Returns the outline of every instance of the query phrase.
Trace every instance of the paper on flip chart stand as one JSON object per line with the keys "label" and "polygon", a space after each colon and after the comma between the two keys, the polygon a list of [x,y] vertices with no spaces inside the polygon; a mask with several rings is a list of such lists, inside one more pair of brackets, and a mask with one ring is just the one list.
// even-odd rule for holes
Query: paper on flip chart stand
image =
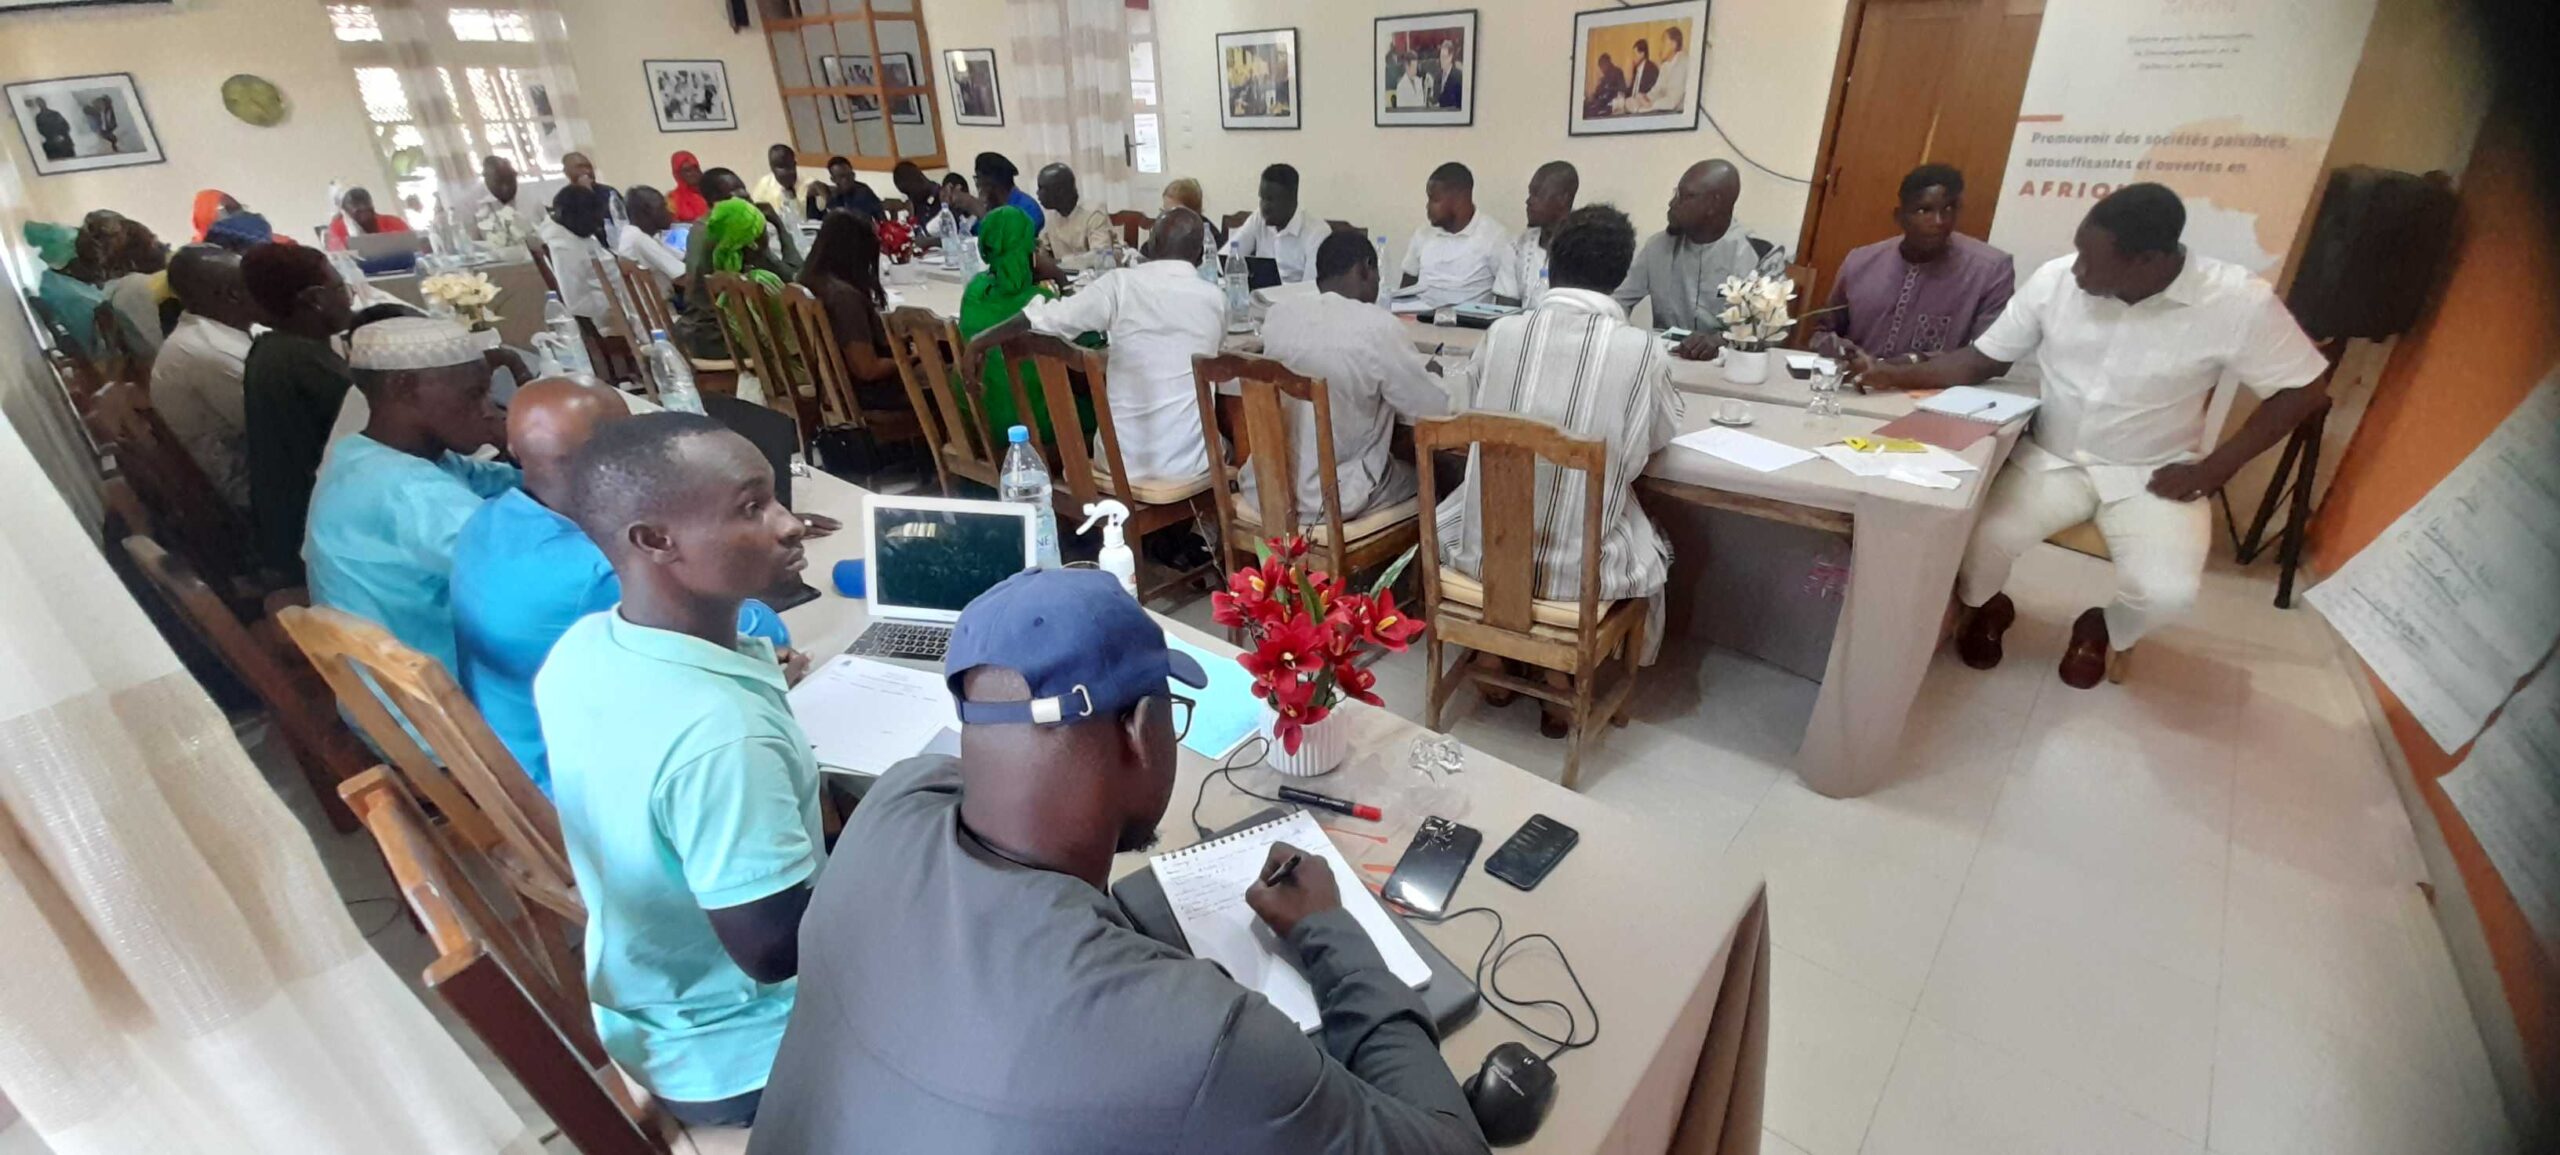
{"label": "paper on flip chart stand", "polygon": [[2439,781],[2488,856],[2525,917],[2546,947],[2560,946],[2560,857],[2551,852],[2560,842],[2560,674],[2546,667],[2509,700],[2460,765]]}
{"label": "paper on flip chart stand", "polygon": [[1676,437],[1672,444],[1703,453],[1760,472],[1775,472],[1815,458],[1815,453],[1763,437],[1720,426],[1712,426]]}
{"label": "paper on flip chart stand", "polygon": [[1155,857],[1151,864],[1194,956],[1219,963],[1238,984],[1257,991],[1308,1031],[1321,1025],[1321,1014],[1310,986],[1287,956],[1285,947],[1244,901],[1245,891],[1257,882],[1272,843],[1285,842],[1312,855],[1299,869],[1331,868],[1344,907],[1365,929],[1395,976],[1416,989],[1429,982],[1429,968],[1330,839],[1306,811],[1296,811],[1287,817],[1199,845]]}
{"label": "paper on flip chart stand", "polygon": [[816,759],[824,769],[875,776],[902,760],[926,751],[945,729],[957,730],[958,718],[946,683],[935,673],[842,654],[810,674],[788,694],[793,713],[812,743]]}

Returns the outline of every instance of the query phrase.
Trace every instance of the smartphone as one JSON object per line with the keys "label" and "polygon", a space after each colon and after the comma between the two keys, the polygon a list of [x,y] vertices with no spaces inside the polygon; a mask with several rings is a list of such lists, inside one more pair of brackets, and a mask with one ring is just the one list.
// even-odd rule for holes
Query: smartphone
{"label": "smartphone", "polygon": [[1578,831],[1543,814],[1535,814],[1485,861],[1487,873],[1523,891],[1534,890],[1578,842]]}
{"label": "smartphone", "polygon": [[1396,904],[1428,916],[1445,912],[1455,889],[1482,845],[1481,831],[1435,816],[1424,819],[1382,890],[1383,897]]}

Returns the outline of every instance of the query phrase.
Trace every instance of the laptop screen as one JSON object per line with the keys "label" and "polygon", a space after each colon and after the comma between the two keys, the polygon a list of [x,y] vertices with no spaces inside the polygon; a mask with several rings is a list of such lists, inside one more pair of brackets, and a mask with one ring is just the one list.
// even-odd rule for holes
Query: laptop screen
{"label": "laptop screen", "polygon": [[1018,513],[874,506],[875,555],[871,562],[877,608],[886,611],[905,609],[940,611],[954,614],[1001,581],[1029,567],[1023,520]]}

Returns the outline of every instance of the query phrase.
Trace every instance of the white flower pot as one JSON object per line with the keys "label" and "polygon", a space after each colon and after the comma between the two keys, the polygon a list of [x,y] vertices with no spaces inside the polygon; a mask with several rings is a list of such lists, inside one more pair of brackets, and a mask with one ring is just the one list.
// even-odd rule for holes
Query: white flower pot
{"label": "white flower pot", "polygon": [[1728,346],[1723,349],[1720,360],[1722,375],[1727,382],[1739,385],[1759,385],[1767,379],[1769,354],[1764,350],[1741,350]]}
{"label": "white flower pot", "polygon": [[1281,774],[1299,777],[1313,777],[1332,772],[1346,761],[1350,753],[1348,727],[1338,707],[1321,721],[1303,728],[1299,748],[1295,754],[1287,753],[1272,728],[1278,716],[1266,705],[1263,711],[1260,732],[1270,743],[1265,763]]}

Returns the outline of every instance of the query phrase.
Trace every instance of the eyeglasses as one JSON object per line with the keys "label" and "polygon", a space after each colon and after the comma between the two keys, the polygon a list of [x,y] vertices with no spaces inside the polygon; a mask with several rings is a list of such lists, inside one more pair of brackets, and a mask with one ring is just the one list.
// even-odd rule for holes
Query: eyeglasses
{"label": "eyeglasses", "polygon": [[1194,715],[1195,700],[1187,696],[1168,691],[1172,707],[1171,714],[1174,735],[1178,743],[1186,737]]}

